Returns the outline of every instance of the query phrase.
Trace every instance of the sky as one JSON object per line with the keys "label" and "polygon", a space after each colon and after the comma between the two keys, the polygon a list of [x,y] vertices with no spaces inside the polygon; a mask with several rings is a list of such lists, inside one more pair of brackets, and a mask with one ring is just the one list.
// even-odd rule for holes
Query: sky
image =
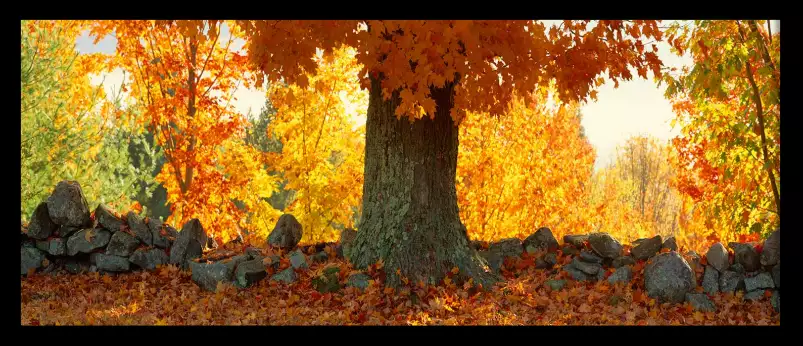
{"label": "sky", "polygon": [[[670,122],[674,115],[669,101],[664,97],[665,85],[658,87],[650,73],[647,80],[636,77],[629,81],[621,81],[616,89],[611,81],[604,84],[597,90],[597,101],[589,100],[580,108],[583,115],[582,123],[587,137],[598,153],[594,169],[599,169],[611,163],[617,146],[624,144],[630,136],[649,135],[666,142],[678,134],[680,129],[671,127]],[[248,114],[249,110],[254,114],[258,114],[266,99],[265,91],[240,87],[234,94],[233,104],[239,113]],[[76,48],[82,53],[101,52],[114,55],[116,40],[110,36],[93,45],[93,39],[85,34],[78,38]],[[691,66],[692,60],[690,56],[679,57],[671,52],[667,43],[663,42],[658,45],[658,55],[666,67],[675,67],[679,69],[684,65]],[[108,91],[120,85],[123,79],[122,70],[116,70],[103,76],[93,76],[92,81],[97,85],[105,77],[104,86]],[[227,42],[229,35],[228,30],[224,28],[221,32],[221,42]],[[773,33],[780,31],[780,21],[772,21]],[[235,46],[239,49],[244,42],[235,40]],[[560,21],[543,21],[550,26]],[[358,119],[364,121],[364,116]]]}

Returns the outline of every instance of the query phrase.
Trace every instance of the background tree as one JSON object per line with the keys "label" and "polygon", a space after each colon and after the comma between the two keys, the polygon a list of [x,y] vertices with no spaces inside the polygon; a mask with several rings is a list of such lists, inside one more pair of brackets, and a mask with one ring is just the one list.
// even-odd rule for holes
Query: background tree
{"label": "background tree", "polygon": [[139,182],[146,186],[154,181],[148,173],[131,167],[127,144],[142,139],[131,132],[136,130],[135,124],[111,122],[120,105],[107,99],[102,85],[93,86],[90,79],[91,74],[100,72],[104,68],[102,55],[96,54],[80,54],[75,48],[75,40],[84,27],[79,21],[21,21],[21,217],[26,221],[35,207],[48,196],[59,181],[67,179],[79,181],[90,204],[103,203],[118,207],[128,206],[136,193],[134,183]]}
{"label": "background tree", "polygon": [[360,73],[362,86],[369,91],[362,216],[349,260],[360,269],[383,259],[388,272],[387,284],[398,285],[404,276],[414,281],[437,282],[456,266],[459,270],[458,280],[470,278],[486,286],[495,281],[493,275],[484,270],[484,261],[469,247],[465,229],[460,220],[455,185],[458,144],[457,125],[467,112],[487,112],[493,115],[502,114],[512,99],[554,82],[561,100],[574,101],[596,96],[594,88],[604,82],[599,76],[605,72],[612,81],[632,78],[631,66],[645,79],[648,68],[660,75],[660,61],[655,53],[646,49],[642,37],[660,39],[661,33],[654,21],[600,21],[564,21],[562,25],[549,30],[541,23],[527,21],[239,21],[249,41],[247,45],[251,62],[270,81],[286,80],[304,87],[309,83],[305,71],[315,71],[317,62],[311,59],[318,48],[328,52],[342,44],[357,48],[357,60],[364,66]]}
{"label": "background tree", "polygon": [[746,21],[695,21],[691,23],[674,23],[668,30],[671,44],[679,55],[689,51],[694,59],[694,66],[690,69],[684,69],[677,75],[667,74],[662,81],[668,83],[667,94],[672,100],[677,116],[675,121],[681,126],[681,136],[673,142],[678,154],[678,188],[693,199],[709,218],[706,223],[710,230],[734,230],[727,233],[731,240],[739,231],[768,232],[778,227],[780,219],[780,68],[780,47],[779,32],[770,36],[764,29],[765,21]]}

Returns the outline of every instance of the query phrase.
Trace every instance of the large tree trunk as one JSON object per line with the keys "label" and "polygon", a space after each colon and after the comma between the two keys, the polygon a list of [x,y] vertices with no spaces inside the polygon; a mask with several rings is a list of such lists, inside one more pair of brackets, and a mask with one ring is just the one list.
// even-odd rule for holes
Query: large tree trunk
{"label": "large tree trunk", "polygon": [[365,268],[381,259],[384,263],[387,286],[398,286],[403,276],[414,283],[421,281],[437,285],[455,266],[459,269],[458,279],[473,278],[475,284],[482,284],[486,289],[500,278],[488,271],[486,262],[469,245],[466,229],[459,219],[455,182],[458,145],[458,130],[448,113],[453,105],[453,86],[431,90],[437,106],[434,120],[426,116],[411,123],[404,117],[398,121],[394,113],[399,101],[398,93],[394,93],[389,101],[383,99],[379,80],[372,79],[367,118],[362,216],[354,242],[346,255],[357,268]]}

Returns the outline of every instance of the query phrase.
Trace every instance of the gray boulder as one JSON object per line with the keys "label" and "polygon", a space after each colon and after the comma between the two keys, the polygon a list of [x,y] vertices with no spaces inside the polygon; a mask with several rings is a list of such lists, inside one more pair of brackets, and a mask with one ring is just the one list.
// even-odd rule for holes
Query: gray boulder
{"label": "gray boulder", "polygon": [[170,263],[186,267],[186,262],[193,259],[201,257],[203,250],[203,244],[206,244],[208,238],[198,219],[192,219],[185,224],[170,250]]}
{"label": "gray boulder", "polygon": [[253,259],[255,260],[244,261],[236,267],[235,275],[236,285],[242,288],[246,288],[267,277],[267,273],[266,268],[261,259]]}
{"label": "gray boulder", "polygon": [[52,233],[58,229],[58,225],[51,221],[46,203],[42,202],[36,207],[31,217],[31,220],[28,226],[27,232],[27,236],[34,239],[45,239],[51,236]]}
{"label": "gray boulder", "polygon": [[745,294],[743,298],[745,300],[760,300],[764,297],[765,291],[766,290],[760,289],[756,290],[750,291]]}
{"label": "gray boulder", "polygon": [[707,263],[716,269],[721,273],[726,270],[727,270],[730,265],[728,252],[727,251],[722,243],[713,244],[706,254]]}
{"label": "gray boulder", "polygon": [[518,238],[508,238],[499,241],[490,245],[488,251],[495,253],[499,255],[503,258],[512,257],[520,257],[523,253],[523,248],[521,242]]}
{"label": "gray boulder", "polygon": [[67,251],[66,246],[66,240],[62,238],[53,238],[49,240],[39,241],[36,242],[36,247],[41,250],[55,256],[61,256],[66,255]]}
{"label": "gray boulder", "polygon": [[297,277],[293,269],[294,268],[288,268],[284,270],[271,276],[270,280],[273,281],[277,281],[282,282],[286,284],[291,284],[296,281]]}
{"label": "gray boulder", "polygon": [[67,259],[64,264],[64,269],[68,272],[72,274],[78,274],[82,273],[89,272],[89,264],[84,261],[79,261],[72,259]]}
{"label": "gray boulder", "polygon": [[27,275],[28,271],[32,269],[35,270],[42,267],[42,263],[46,258],[45,253],[34,247],[26,246],[21,246],[21,275]]}
{"label": "gray boulder", "polygon": [[775,290],[771,298],[771,304],[775,311],[779,313],[780,313],[780,292],[777,290]]}
{"label": "gray boulder", "polygon": [[172,243],[171,241],[163,230],[163,224],[161,220],[153,218],[149,218],[147,224],[151,234],[152,241],[154,246],[164,249],[169,248]]}
{"label": "gray boulder", "polygon": [[698,293],[686,293],[685,299],[695,310],[707,312],[712,312],[716,311],[716,307],[714,303],[710,300],[706,294]]}
{"label": "gray boulder", "polygon": [[602,268],[600,264],[594,263],[589,263],[582,261],[576,256],[571,263],[574,268],[588,275],[592,276],[597,275]]}
{"label": "gray boulder", "polygon": [[545,282],[546,287],[547,286],[551,288],[550,289],[554,291],[558,291],[562,289],[568,281],[564,280],[558,280],[552,279],[554,280],[549,280]]}
{"label": "gray boulder", "polygon": [[490,269],[495,273],[499,273],[504,263],[504,258],[500,254],[486,250],[478,251],[479,256],[481,256],[487,263]]}
{"label": "gray boulder", "polygon": [[541,227],[535,232],[526,238],[522,243],[522,245],[525,249],[529,247],[550,251],[550,252],[558,250],[558,243],[554,236],[549,228],[545,227]]}
{"label": "gray boulder", "polygon": [[608,280],[609,284],[613,285],[620,282],[623,283],[629,283],[632,278],[632,270],[630,266],[622,266],[617,268],[615,272],[610,276],[609,275]]}
{"label": "gray boulder", "polygon": [[66,239],[67,238],[76,232],[80,231],[82,229],[80,228],[68,226],[60,226],[57,231],[58,236]]}
{"label": "gray boulder", "polygon": [[67,254],[70,256],[74,256],[80,252],[83,253],[90,253],[97,249],[102,248],[108,244],[112,235],[108,230],[97,228],[95,229],[90,229],[82,230],[72,235],[67,241]]}
{"label": "gray boulder", "polygon": [[760,267],[760,257],[758,253],[754,248],[754,244],[749,244],[732,242],[728,245],[734,252],[734,262],[740,264],[744,267],[745,271],[750,272],[757,271]]}
{"label": "gray boulder", "polygon": [[288,250],[294,248],[300,241],[303,235],[302,226],[292,214],[284,214],[279,219],[273,230],[271,232],[268,237],[268,244],[271,246],[277,247]]}
{"label": "gray boulder", "polygon": [[289,257],[290,262],[292,267],[295,269],[308,269],[308,265],[306,259],[306,257],[303,252],[299,249],[297,249],[297,250],[291,253]]}
{"label": "gray boulder", "polygon": [[347,287],[355,287],[360,290],[364,290],[370,285],[369,280],[371,280],[371,277],[363,273],[354,273],[349,276],[347,280]]}
{"label": "gray boulder", "polygon": [[580,250],[579,249],[571,245],[565,245],[561,250],[564,256],[576,256],[580,254]]}
{"label": "gray boulder", "polygon": [[169,263],[169,257],[164,250],[156,248],[149,249],[141,249],[134,251],[128,260],[132,263],[143,269],[150,271],[155,270],[159,266],[165,265]]}
{"label": "gray boulder", "polygon": [[702,286],[705,293],[710,294],[715,294],[719,292],[719,279],[720,275],[718,271],[714,268],[708,264],[705,268],[703,277]]}
{"label": "gray boulder", "polygon": [[110,255],[121,256],[128,257],[126,256],[131,256],[139,245],[139,240],[133,236],[125,232],[117,232],[112,235],[110,240],[106,248],[106,254]]}
{"label": "gray boulder", "polygon": [[123,220],[117,217],[114,211],[108,207],[102,204],[99,204],[95,211],[95,218],[98,224],[104,228],[112,232],[116,232],[120,230],[124,224]]}
{"label": "gray boulder", "polygon": [[92,253],[90,256],[90,262],[96,265],[97,269],[110,272],[118,272],[129,271],[130,267],[130,263],[128,258],[126,257],[111,255],[100,253]]}
{"label": "gray boulder", "polygon": [[570,244],[577,248],[581,248],[584,246],[584,242],[588,240],[590,236],[586,235],[566,235],[562,238],[565,244]]}
{"label": "gray boulder", "polygon": [[728,270],[720,273],[719,282],[719,288],[721,292],[728,292],[732,293],[738,290],[744,290],[745,286],[744,278],[744,274]]}
{"label": "gray boulder", "polygon": [[311,256],[311,260],[314,262],[319,263],[325,262],[328,258],[328,254],[324,251],[321,251]]}
{"label": "gray boulder", "polygon": [[230,282],[232,277],[233,272],[231,267],[219,262],[217,263],[200,263],[193,261],[188,261],[191,272],[191,279],[200,287],[209,291],[216,292],[218,284],[222,282]]}
{"label": "gray boulder", "polygon": [[586,262],[587,263],[592,263],[601,264],[604,260],[590,251],[583,250],[578,258],[582,261]]}
{"label": "gray boulder", "polygon": [[661,253],[650,260],[644,271],[644,284],[646,289],[647,295],[661,302],[683,303],[686,293],[691,291],[696,286],[695,277],[689,265],[680,255],[675,252]]}
{"label": "gray boulder", "polygon": [[766,272],[762,272],[752,277],[747,277],[744,279],[745,289],[748,292],[761,289],[770,289],[774,288],[774,284],[773,279],[770,273]]}
{"label": "gray boulder", "polygon": [[631,255],[637,260],[644,260],[648,259],[653,256],[659,252],[661,248],[663,243],[662,239],[660,235],[651,238],[643,240],[640,244],[635,247],[631,249]]}
{"label": "gray boulder", "polygon": [[58,183],[53,192],[47,199],[47,209],[51,220],[56,224],[77,227],[92,227],[92,221],[87,202],[83,194],[79,183],[75,181],[62,181]]}
{"label": "gray boulder", "polygon": [[775,287],[780,288],[780,263],[779,263],[772,268],[772,273],[773,281],[775,285]]}
{"label": "gray boulder", "polygon": [[637,262],[630,256],[622,256],[618,257],[612,261],[612,266],[615,268],[620,268],[620,267],[633,265]]}
{"label": "gray boulder", "polygon": [[744,267],[741,263],[734,263],[734,264],[730,266],[728,270],[733,271],[744,274],[746,271]]}
{"label": "gray boulder", "polygon": [[577,268],[575,265],[576,262],[574,260],[568,264],[561,267],[562,270],[567,272],[571,276],[573,280],[578,281],[589,281],[592,277]]}
{"label": "gray boulder", "polygon": [[339,291],[341,287],[338,278],[339,268],[335,266],[325,268],[322,274],[316,276],[312,280],[313,287],[320,293],[331,293]]}
{"label": "gray boulder", "polygon": [[593,233],[588,236],[588,241],[592,249],[595,252],[603,258],[612,260],[622,255],[623,247],[619,242],[606,233]]}
{"label": "gray boulder", "polygon": [[674,237],[668,237],[664,242],[662,246],[662,248],[666,248],[672,251],[677,251],[678,247],[677,246],[676,241]]}
{"label": "gray boulder", "polygon": [[151,230],[142,218],[131,210],[127,215],[128,224],[133,234],[143,243],[148,246],[153,246],[153,234]]}
{"label": "gray boulder", "polygon": [[760,258],[760,263],[765,266],[772,266],[780,262],[780,229],[776,229],[764,242],[763,249]]}

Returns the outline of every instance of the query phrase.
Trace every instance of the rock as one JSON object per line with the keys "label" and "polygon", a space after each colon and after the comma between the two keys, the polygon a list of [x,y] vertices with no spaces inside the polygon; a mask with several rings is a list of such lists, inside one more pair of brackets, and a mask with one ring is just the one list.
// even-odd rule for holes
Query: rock
{"label": "rock", "polygon": [[729,270],[744,274],[746,271],[743,265],[739,263],[734,263],[734,264],[730,266],[728,270]]}
{"label": "rock", "polygon": [[174,239],[178,237],[179,233],[176,229],[169,225],[163,224],[163,229],[167,236]]}
{"label": "rock", "polygon": [[556,280],[552,279],[554,280],[549,280],[545,282],[546,287],[547,286],[551,288],[550,289],[554,291],[558,291],[562,289],[565,285],[567,281],[565,280]]}
{"label": "rock", "polygon": [[579,259],[587,263],[592,263],[601,264],[603,260],[603,259],[594,254],[593,252],[583,250],[580,254]]}
{"label": "rock", "polygon": [[49,241],[43,240],[37,240],[35,243],[35,247],[41,251],[46,252],[48,252],[47,251],[49,247]]}
{"label": "rock", "polygon": [[201,225],[199,219],[192,219],[186,223],[179,234],[170,250],[170,263],[179,265],[186,268],[186,261],[201,257],[203,250],[203,244],[206,244],[208,238]]}
{"label": "rock", "polygon": [[487,250],[483,250],[478,252],[479,255],[485,259],[488,264],[489,268],[495,273],[499,273],[504,263],[504,258],[496,252],[492,252]]}
{"label": "rock", "polygon": [[297,249],[297,250],[291,253],[290,254],[289,259],[292,267],[296,269],[308,269],[308,265],[306,259],[306,257],[303,252],[299,249]]}
{"label": "rock", "polygon": [[142,218],[138,215],[132,211],[127,214],[127,218],[129,227],[136,237],[138,239],[144,244],[148,246],[153,246],[153,234],[151,230]]}
{"label": "rock", "polygon": [[45,253],[34,247],[25,246],[21,246],[21,275],[27,275],[28,271],[32,269],[35,270],[42,267],[42,263],[46,258]]}
{"label": "rock", "polygon": [[163,223],[159,219],[149,218],[147,224],[150,231],[153,245],[160,248],[165,249],[169,248],[171,245],[171,241],[167,235],[162,235]]}
{"label": "rock", "polygon": [[760,263],[765,266],[772,266],[780,262],[780,229],[776,229],[764,242],[763,249],[760,258]]}
{"label": "rock", "polygon": [[716,307],[714,303],[710,300],[706,294],[698,293],[686,293],[685,299],[695,310],[707,312],[712,312],[716,311]]}
{"label": "rock", "polygon": [[588,275],[574,266],[575,262],[574,260],[567,265],[565,265],[561,268],[568,273],[569,273],[572,278],[573,279],[577,281],[586,281],[590,279]]}
{"label": "rock", "polygon": [[140,249],[133,252],[129,259],[129,261],[143,269],[151,271],[156,269],[159,266],[165,265],[169,263],[169,257],[164,250],[156,248],[150,249]]}
{"label": "rock", "polygon": [[312,256],[311,257],[312,261],[315,262],[320,263],[324,262],[328,259],[328,255],[325,251],[321,251]]}
{"label": "rock", "polygon": [[565,244],[570,244],[577,248],[581,248],[584,247],[584,242],[585,242],[589,239],[589,235],[566,235],[562,238]]}
{"label": "rock", "polygon": [[772,273],[773,281],[775,285],[776,288],[780,288],[780,263],[779,263],[772,268]]}
{"label": "rock", "polygon": [[62,256],[67,254],[67,245],[66,247],[67,241],[62,238],[52,238],[48,243],[47,249],[45,251],[54,256]]}
{"label": "rock", "polygon": [[356,237],[357,232],[350,228],[345,228],[340,234],[339,243],[343,252],[344,256],[345,257],[353,242]]}
{"label": "rock", "polygon": [[775,311],[779,313],[780,313],[780,292],[777,290],[775,290],[772,295],[771,300],[771,304]]}
{"label": "rock", "polygon": [[622,266],[617,268],[615,272],[610,276],[609,275],[608,280],[609,284],[613,285],[619,282],[624,283],[629,283],[632,278],[632,270],[630,266]]}
{"label": "rock", "polygon": [[681,256],[675,252],[669,252],[660,254],[651,259],[644,271],[644,283],[647,295],[661,302],[683,303],[686,293],[691,291],[696,285],[695,276],[687,262]]}
{"label": "rock", "polygon": [[704,268],[705,270],[703,276],[702,286],[705,293],[710,294],[715,294],[719,292],[719,278],[720,274],[716,269],[709,265]]}
{"label": "rock", "polygon": [[635,247],[639,245],[643,242],[651,238],[640,238],[631,242],[631,247]]}
{"label": "rock", "polygon": [[90,229],[82,230],[72,235],[67,241],[67,254],[70,256],[74,256],[78,253],[90,253],[95,250],[106,246],[109,242],[112,234],[107,230],[99,228],[95,229]]}
{"label": "rock", "polygon": [[53,192],[47,199],[47,208],[51,221],[59,225],[63,225],[75,227],[92,227],[92,221],[87,202],[83,194],[79,183],[75,181],[62,181],[58,183]]}
{"label": "rock", "polygon": [[758,253],[755,249],[753,244],[748,244],[732,242],[728,245],[734,252],[734,262],[740,264],[744,267],[745,271],[750,272],[757,271],[760,267],[760,257]]}
{"label": "rock", "polygon": [[284,249],[292,249],[300,242],[303,233],[301,225],[292,214],[285,214],[280,217],[271,233],[269,234],[268,243],[271,246],[278,247]]}
{"label": "rock", "polygon": [[42,202],[36,207],[31,217],[31,220],[28,226],[27,232],[27,236],[34,239],[45,239],[51,236],[52,233],[58,229],[59,225],[51,221],[48,210],[47,203]]}
{"label": "rock", "polygon": [[606,233],[593,233],[588,236],[588,241],[592,249],[595,252],[603,258],[610,259],[614,259],[622,255],[623,246],[619,242]]}
{"label": "rock", "polygon": [[653,256],[659,252],[661,248],[663,243],[662,239],[660,235],[644,240],[638,245],[631,249],[631,254],[634,259],[639,260],[646,260]]}
{"label": "rock", "polygon": [[545,262],[551,267],[552,266],[556,265],[558,261],[557,256],[555,253],[548,253],[543,257]]}
{"label": "rock", "polygon": [[99,204],[95,211],[95,218],[98,224],[104,228],[112,232],[116,232],[120,230],[123,225],[125,224],[122,219],[118,218],[113,210],[104,205]]}
{"label": "rock", "polygon": [[64,267],[66,271],[72,274],[78,274],[90,271],[89,270],[89,264],[85,262],[81,261],[77,261],[73,259],[69,259],[64,263]]}
{"label": "rock", "polygon": [[765,291],[762,289],[757,289],[759,290],[750,291],[745,294],[743,298],[745,300],[759,300],[764,297]]}
{"label": "rock", "polygon": [[512,257],[520,257],[523,252],[523,248],[521,242],[518,238],[508,238],[499,241],[490,245],[488,251],[495,253],[499,255],[503,258]]}
{"label": "rock", "polygon": [[622,256],[618,257],[612,261],[612,266],[615,268],[620,268],[620,267],[633,265],[637,262],[630,256]]}
{"label": "rock", "polygon": [[355,287],[360,290],[364,290],[368,287],[370,283],[371,277],[363,273],[354,273],[349,276],[347,280],[347,286],[351,287]]}
{"label": "rock", "polygon": [[748,277],[744,279],[745,288],[748,292],[760,289],[770,289],[774,288],[774,283],[771,274],[767,272],[763,272],[752,277]]}
{"label": "rock", "polygon": [[312,279],[312,283],[314,288],[320,293],[333,293],[339,291],[341,287],[339,283],[337,274],[339,273],[339,268],[335,266],[325,268],[324,272],[317,276]]}
{"label": "rock", "polygon": [[719,288],[721,292],[728,292],[732,293],[738,290],[743,290],[745,286],[744,279],[744,275],[733,271],[726,270],[720,274],[719,281]]}
{"label": "rock", "polygon": [[527,248],[531,246],[537,249],[547,250],[548,252],[556,251],[558,247],[558,243],[554,236],[549,228],[545,227],[541,227],[535,232],[529,236],[522,242],[522,247]]}
{"label": "rock", "polygon": [[589,263],[579,260],[579,257],[575,257],[572,262],[573,267],[578,270],[588,275],[595,275],[601,270],[601,265],[596,263]]}
{"label": "rock", "polygon": [[677,251],[678,247],[677,246],[676,241],[674,237],[668,237],[664,242],[662,246],[662,248],[666,248],[672,251]]}
{"label": "rock", "polygon": [[263,263],[267,266],[272,268],[275,270],[279,269],[281,257],[277,255],[273,255],[269,257],[264,259],[263,258]]}
{"label": "rock", "polygon": [[76,232],[81,230],[80,228],[68,226],[60,226],[57,231],[59,237],[64,238],[70,238],[68,237]]}
{"label": "rock", "polygon": [[191,279],[200,287],[209,291],[216,292],[219,283],[224,282],[230,282],[232,277],[232,268],[222,263],[200,263],[193,261],[189,261],[189,267],[191,271]]}
{"label": "rock", "polygon": [[716,243],[709,249],[706,255],[707,263],[716,269],[721,273],[726,270],[730,265],[728,252],[727,251],[722,243]]}
{"label": "rock", "polygon": [[117,232],[112,235],[110,240],[106,248],[106,254],[110,255],[121,256],[128,257],[126,256],[131,256],[136,249],[139,245],[139,240],[133,236],[125,232]]}
{"label": "rock", "polygon": [[126,257],[111,255],[100,253],[92,253],[90,256],[90,262],[96,265],[98,270],[113,272],[117,272],[128,271],[130,268],[130,263],[128,258]]}
{"label": "rock", "polygon": [[246,288],[267,277],[267,273],[266,268],[261,259],[253,259],[255,260],[244,261],[236,266],[235,277],[237,287]]}
{"label": "rock", "polygon": [[561,250],[564,255],[575,256],[576,256],[581,252],[576,247],[569,245],[565,245]]}
{"label": "rock", "polygon": [[271,276],[270,280],[272,281],[276,281],[283,282],[287,284],[290,284],[296,281],[296,275],[293,269],[292,268],[288,268],[278,273]]}
{"label": "rock", "polygon": [[483,242],[478,240],[473,240],[470,242],[470,246],[476,250],[478,251],[483,249]]}

